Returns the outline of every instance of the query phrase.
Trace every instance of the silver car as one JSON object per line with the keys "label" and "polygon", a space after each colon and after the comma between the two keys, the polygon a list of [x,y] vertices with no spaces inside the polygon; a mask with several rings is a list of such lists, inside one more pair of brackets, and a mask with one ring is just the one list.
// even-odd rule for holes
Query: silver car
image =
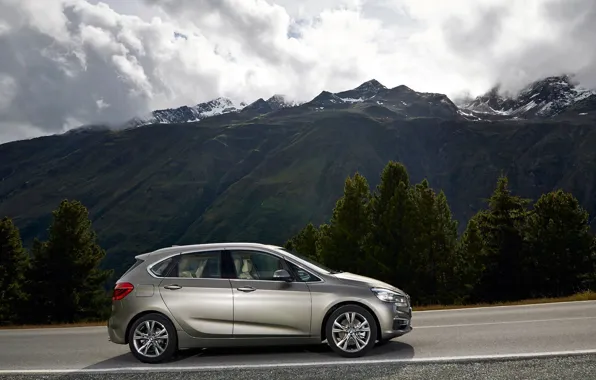
{"label": "silver car", "polygon": [[179,349],[242,346],[321,344],[326,341],[333,351],[344,357],[354,358],[364,355],[375,346],[412,331],[410,297],[400,289],[379,281],[354,274],[335,271],[302,256],[277,246],[249,243],[222,243],[170,247],[137,256],[135,264],[118,280],[113,293],[112,310],[108,325],[109,340],[118,344],[128,344],[133,355],[142,362],[155,363],[170,359]]}

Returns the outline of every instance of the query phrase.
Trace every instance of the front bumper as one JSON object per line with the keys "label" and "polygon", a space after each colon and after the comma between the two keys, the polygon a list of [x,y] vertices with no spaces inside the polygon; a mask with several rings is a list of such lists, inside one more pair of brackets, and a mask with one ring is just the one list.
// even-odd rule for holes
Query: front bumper
{"label": "front bumper", "polygon": [[403,307],[397,307],[396,304],[385,303],[379,308],[378,316],[381,329],[381,335],[378,339],[386,340],[405,335],[413,330],[411,323],[412,321],[412,311],[411,306]]}

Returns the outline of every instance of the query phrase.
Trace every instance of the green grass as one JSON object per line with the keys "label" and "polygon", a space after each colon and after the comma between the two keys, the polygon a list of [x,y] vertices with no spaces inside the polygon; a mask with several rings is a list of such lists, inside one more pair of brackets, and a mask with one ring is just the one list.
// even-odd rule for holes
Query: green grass
{"label": "green grass", "polygon": [[523,300],[511,302],[483,303],[479,304],[457,305],[434,305],[414,307],[412,311],[448,310],[463,309],[469,308],[484,307],[507,306],[527,305],[551,303],[585,301],[596,300],[596,292],[590,291],[587,291],[570,296],[554,298],[543,298]]}

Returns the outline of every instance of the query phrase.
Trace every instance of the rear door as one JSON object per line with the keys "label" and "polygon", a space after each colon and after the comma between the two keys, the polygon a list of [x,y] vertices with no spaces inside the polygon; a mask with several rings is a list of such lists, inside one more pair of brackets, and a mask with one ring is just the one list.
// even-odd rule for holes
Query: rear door
{"label": "rear door", "polygon": [[159,286],[160,293],[167,307],[176,320],[187,333],[194,337],[216,337],[231,336],[233,332],[233,293],[226,269],[223,263],[221,251],[201,251],[183,253],[178,257],[177,261]]}
{"label": "rear door", "polygon": [[234,297],[234,337],[285,337],[310,336],[311,324],[311,295],[307,284],[297,281],[287,282],[273,279],[273,274],[276,270],[285,269],[292,273],[285,260],[281,256],[258,250],[237,250],[229,249],[230,257],[234,265],[235,273],[237,278],[230,280]]}

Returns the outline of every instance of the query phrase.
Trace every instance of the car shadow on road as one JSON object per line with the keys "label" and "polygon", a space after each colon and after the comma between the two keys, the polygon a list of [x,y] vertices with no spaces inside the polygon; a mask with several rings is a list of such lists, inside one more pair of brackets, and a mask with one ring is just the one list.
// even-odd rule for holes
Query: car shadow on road
{"label": "car shadow on road", "polygon": [[[129,353],[117,356],[97,363],[87,367],[84,369],[126,368],[143,367],[191,367],[195,369],[202,367],[223,367],[241,365],[263,365],[272,364],[278,366],[295,363],[319,363],[340,362],[346,360],[335,353],[325,344],[320,345],[298,346],[287,346],[281,347],[275,346],[267,347],[219,348],[182,350],[171,360],[158,364],[151,365],[142,363]],[[397,341],[392,341],[384,345],[376,347],[359,360],[398,359],[408,360],[414,357],[414,348],[408,344]]]}

